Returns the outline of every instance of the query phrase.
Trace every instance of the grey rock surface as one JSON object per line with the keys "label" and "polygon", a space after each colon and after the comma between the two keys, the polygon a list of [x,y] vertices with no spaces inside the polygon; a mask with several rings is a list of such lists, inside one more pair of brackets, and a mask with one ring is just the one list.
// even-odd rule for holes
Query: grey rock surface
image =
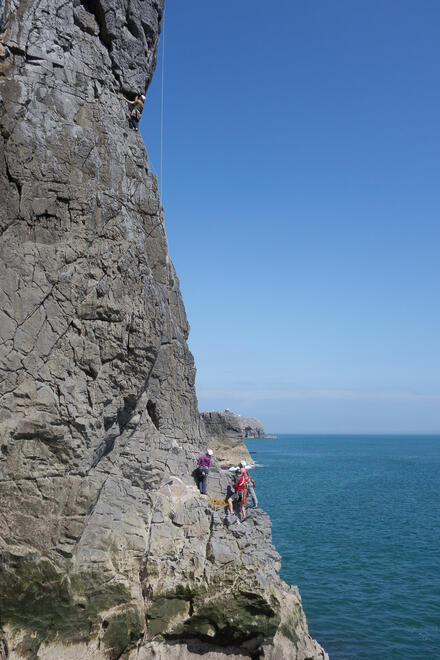
{"label": "grey rock surface", "polygon": [[263,424],[258,419],[250,417],[244,417],[239,414],[239,423],[243,433],[243,438],[265,438],[265,432]]}
{"label": "grey rock surface", "polygon": [[228,410],[222,412],[216,411],[204,412],[200,413],[201,423],[209,445],[215,453],[217,459],[222,467],[227,467],[236,464],[241,460],[245,460],[249,465],[254,463],[243,441],[244,438],[251,437],[264,437],[264,428],[260,421],[254,418],[243,417]]}
{"label": "grey rock surface", "polygon": [[230,478],[215,462],[209,476],[208,497],[199,495],[192,476],[196,458],[208,445],[199,416],[194,386],[195,367],[186,342],[189,330],[176,274],[170,261],[156,178],[151,172],[141,137],[128,128],[126,96],[147,89],[153,73],[163,11],[163,0],[75,0],[63,4],[47,0],[8,0],[0,5],[0,182],[3,195],[0,207],[0,390],[0,659],[19,660],[198,658],[202,648],[208,658],[235,657],[324,658],[323,650],[309,637],[298,593],[281,582],[277,574],[280,559],[271,544],[270,521],[262,511],[254,512],[245,523],[228,529],[223,508],[212,503],[225,497]]}

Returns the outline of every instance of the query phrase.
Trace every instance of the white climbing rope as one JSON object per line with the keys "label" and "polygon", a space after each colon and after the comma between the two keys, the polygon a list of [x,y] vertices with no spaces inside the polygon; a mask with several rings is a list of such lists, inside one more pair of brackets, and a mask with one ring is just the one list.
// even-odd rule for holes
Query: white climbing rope
{"label": "white climbing rope", "polygon": [[162,20],[162,54],[161,77],[161,115],[160,138],[160,178],[159,191],[163,206],[163,200],[162,196],[163,190],[163,156],[164,134],[164,72],[165,50],[165,9]]}

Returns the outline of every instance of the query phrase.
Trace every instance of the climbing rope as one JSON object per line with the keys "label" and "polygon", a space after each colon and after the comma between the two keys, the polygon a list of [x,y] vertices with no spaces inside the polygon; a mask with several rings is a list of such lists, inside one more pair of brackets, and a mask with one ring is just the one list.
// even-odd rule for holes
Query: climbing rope
{"label": "climbing rope", "polygon": [[162,195],[163,189],[163,155],[164,133],[164,72],[165,50],[165,11],[164,9],[162,28],[162,54],[161,77],[161,114],[160,137],[160,184],[159,188],[160,196],[161,200],[163,200]]}

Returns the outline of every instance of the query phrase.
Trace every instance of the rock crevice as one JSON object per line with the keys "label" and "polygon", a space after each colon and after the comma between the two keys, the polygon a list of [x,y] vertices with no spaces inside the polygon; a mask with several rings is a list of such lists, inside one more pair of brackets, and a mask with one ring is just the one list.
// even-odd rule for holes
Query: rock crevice
{"label": "rock crevice", "polygon": [[0,207],[0,606],[0,658],[31,660],[196,658],[202,650],[212,659],[224,656],[282,658],[324,657],[318,645],[309,638],[298,594],[278,580],[278,557],[271,544],[270,522],[264,512],[255,512],[246,524],[226,527],[224,510],[212,503],[225,497],[229,477],[216,465],[210,473],[209,498],[199,495],[192,476],[196,458],[207,446],[194,391],[195,366],[186,342],[189,329],[175,271],[170,261],[158,188],[139,134],[128,129],[126,96],[147,88],[153,74],[164,2],[148,0],[106,0],[60,3],[49,0],[7,0],[0,12],[0,178],[4,202]]}

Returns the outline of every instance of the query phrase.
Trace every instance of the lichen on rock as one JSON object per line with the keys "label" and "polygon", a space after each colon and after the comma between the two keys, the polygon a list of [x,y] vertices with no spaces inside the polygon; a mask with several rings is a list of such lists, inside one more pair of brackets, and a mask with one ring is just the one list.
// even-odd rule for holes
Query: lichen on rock
{"label": "lichen on rock", "polygon": [[[163,11],[163,0],[77,0],[62,4],[47,0],[6,0],[0,7],[0,176],[4,202],[0,206],[0,400],[0,660],[37,660],[197,658],[201,649],[209,660],[226,655],[276,657],[323,658],[322,649],[310,639],[297,592],[283,584],[277,574],[279,558],[271,543],[269,518],[261,511],[252,512],[246,524],[226,527],[224,509],[198,493],[192,475],[197,456],[207,447],[197,408],[194,361],[186,343],[189,331],[176,273],[169,258],[161,202],[140,134],[128,128],[126,96],[147,89],[153,73]],[[215,463],[209,478],[208,494],[212,501],[224,499],[229,478]]]}

